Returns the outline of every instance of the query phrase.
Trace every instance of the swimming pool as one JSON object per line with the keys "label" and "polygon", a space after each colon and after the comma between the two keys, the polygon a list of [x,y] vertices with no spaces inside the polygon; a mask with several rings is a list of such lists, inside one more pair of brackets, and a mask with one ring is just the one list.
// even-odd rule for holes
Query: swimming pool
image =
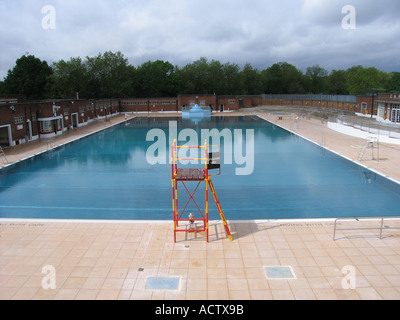
{"label": "swimming pool", "polygon": [[[56,149],[0,170],[0,218],[35,219],[172,220],[171,169],[169,164],[150,165],[146,158],[146,151],[155,141],[146,141],[146,134],[153,128],[158,128],[168,134],[169,121],[176,121],[179,129],[190,128],[199,131],[203,129],[254,129],[254,172],[250,175],[236,176],[237,165],[222,164],[222,175],[212,179],[227,220],[329,218],[342,217],[399,216],[400,185],[274,125],[257,117],[240,117],[230,116],[207,119],[197,123],[177,118],[137,118],[127,123],[123,123]],[[216,206],[212,201],[210,207],[210,219],[220,219]],[[181,200],[186,203],[183,192]],[[224,144],[221,138],[223,155]]]}

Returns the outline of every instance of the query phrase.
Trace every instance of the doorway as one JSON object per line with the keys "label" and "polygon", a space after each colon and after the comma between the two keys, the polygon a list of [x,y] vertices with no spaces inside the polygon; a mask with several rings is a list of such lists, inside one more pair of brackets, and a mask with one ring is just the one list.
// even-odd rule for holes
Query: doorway
{"label": "doorway", "polygon": [[400,123],[400,105],[397,105],[393,106],[392,110],[392,114],[391,121],[395,123]]}
{"label": "doorway", "polygon": [[361,113],[363,114],[367,114],[368,112],[368,107],[367,103],[363,102],[361,105]]}
{"label": "doorway", "polygon": [[4,126],[0,126],[0,145],[3,147],[8,147],[12,146],[12,136],[11,127],[10,125],[6,125]]}
{"label": "doorway", "polygon": [[29,141],[32,140],[33,136],[32,131],[32,124],[30,120],[27,120],[27,124],[26,129],[27,130],[26,135]]}
{"label": "doorway", "polygon": [[78,126],[78,113],[73,113],[75,114],[71,114],[72,128],[77,128]]}

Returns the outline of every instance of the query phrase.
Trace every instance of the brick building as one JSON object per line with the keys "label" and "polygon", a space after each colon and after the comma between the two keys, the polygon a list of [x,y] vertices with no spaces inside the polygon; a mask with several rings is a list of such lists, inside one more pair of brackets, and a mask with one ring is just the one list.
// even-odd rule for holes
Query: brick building
{"label": "brick building", "polygon": [[107,121],[111,117],[121,113],[144,112],[180,112],[183,108],[192,106],[196,103],[211,107],[213,111],[230,111],[239,109],[239,97],[218,97],[214,95],[181,95],[177,97],[157,98],[108,99],[100,100],[56,100],[28,101],[24,95],[0,96],[0,146],[7,147],[18,145],[26,142],[43,138],[51,138],[62,134],[66,131],[86,125],[91,122],[99,119]]}
{"label": "brick building", "polygon": [[31,108],[27,108],[25,104],[26,100],[26,96],[22,95],[4,95],[0,97],[0,146],[11,146],[22,143],[25,139],[26,135],[31,133],[31,135],[36,134],[35,128],[32,128],[32,124],[30,119],[27,115],[31,113]]}
{"label": "brick building", "polygon": [[149,113],[154,112],[177,112],[178,110],[177,98],[168,97],[170,98],[141,98],[121,99],[121,112],[145,112]]}
{"label": "brick building", "polygon": [[333,109],[347,111],[354,111],[356,107],[356,96],[342,95],[335,95],[313,94],[264,94],[266,95],[261,95],[262,99],[262,105],[269,106],[278,106],[280,105],[285,106],[301,106]]}
{"label": "brick building", "polygon": [[13,146],[30,141],[42,138],[50,138],[72,129],[86,125],[95,120],[101,120],[108,121],[111,117],[121,113],[151,112],[180,112],[186,108],[191,108],[196,104],[205,108],[209,107],[213,112],[231,111],[262,105],[293,105],[332,108],[344,110],[353,110],[360,113],[369,114],[373,110],[374,114],[394,122],[400,123],[400,93],[395,94],[380,94],[374,97],[366,96],[342,96],[306,95],[271,95],[249,96],[218,96],[214,94],[182,95],[175,97],[152,98],[113,99],[95,100],[61,100],[27,101],[25,96],[17,95],[0,96],[0,146],[5,147]]}
{"label": "brick building", "polygon": [[357,96],[356,112],[364,114],[371,115],[371,113],[376,116],[385,120],[389,120],[395,123],[400,123],[400,93],[387,93],[383,94],[378,94],[374,96]]}
{"label": "brick building", "polygon": [[106,119],[120,113],[120,102],[118,99],[93,101],[85,100],[55,100],[33,101],[26,101],[24,98],[0,97],[0,146],[7,147],[18,145],[23,143],[41,138],[50,138],[59,135],[68,130],[86,125],[92,121],[100,119]]}
{"label": "brick building", "polygon": [[196,103],[201,107],[209,107],[213,112],[217,112],[232,111],[237,110],[243,106],[242,99],[237,96],[226,96],[208,95],[202,94],[204,95],[178,95],[178,107],[180,111],[186,108],[192,108]]}
{"label": "brick building", "polygon": [[[191,108],[196,104],[202,107],[209,107],[213,112],[218,112],[237,110],[244,104],[240,102],[245,98],[240,98],[236,96],[222,96],[202,94],[196,95],[180,95],[177,97],[151,98],[143,98],[121,99],[121,112],[145,112],[149,113],[154,112],[180,112],[186,109]],[[247,103],[251,104],[251,100]]]}
{"label": "brick building", "polygon": [[378,96],[376,100],[377,106],[377,116],[382,118],[386,120],[387,119],[395,123],[400,123],[400,93],[396,93],[398,94],[382,94]]}

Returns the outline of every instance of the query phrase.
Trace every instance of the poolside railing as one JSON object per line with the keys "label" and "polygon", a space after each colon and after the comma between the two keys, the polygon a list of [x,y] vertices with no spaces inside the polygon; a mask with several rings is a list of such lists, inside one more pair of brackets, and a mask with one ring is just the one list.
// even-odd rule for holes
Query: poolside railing
{"label": "poolside railing", "polygon": [[[335,219],[334,225],[333,240],[336,241],[336,235],[337,231],[364,230],[379,230],[379,238],[382,239],[383,237],[383,230],[393,230],[397,229],[400,230],[400,227],[397,227],[385,226],[384,223],[385,220],[395,220],[400,221],[400,217],[354,217],[352,218],[339,218]],[[338,228],[338,222],[341,221],[355,221],[359,222],[362,220],[367,221],[380,221],[380,223],[379,227],[368,227],[364,226],[356,227]],[[348,238],[347,235],[346,238]]]}

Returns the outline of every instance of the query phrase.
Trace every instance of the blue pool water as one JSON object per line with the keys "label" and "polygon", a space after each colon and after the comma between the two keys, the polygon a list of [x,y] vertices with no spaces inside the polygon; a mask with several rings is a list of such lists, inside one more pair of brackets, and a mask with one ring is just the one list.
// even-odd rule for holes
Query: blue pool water
{"label": "blue pool water", "polygon": [[[376,174],[293,134],[256,117],[214,117],[197,123],[175,118],[134,119],[127,124],[119,125],[4,169],[0,171],[0,218],[77,219],[148,220],[172,220],[171,169],[169,164],[150,165],[146,159],[146,152],[155,141],[146,141],[146,134],[154,127],[166,132],[168,142],[168,121],[178,121],[178,132],[187,127],[199,131],[205,129],[254,129],[254,172],[250,175],[236,176],[237,164],[222,164],[222,175],[213,177],[213,182],[227,220],[242,219],[271,219],[397,216],[400,212],[400,185]],[[214,203],[210,201],[210,219],[220,219]],[[179,193],[182,209],[189,197],[183,188]],[[201,208],[205,193],[198,191],[196,200]],[[195,208],[191,202],[187,210],[191,210],[196,214]],[[196,186],[188,185],[191,190]],[[225,150],[222,144],[222,155]]]}

